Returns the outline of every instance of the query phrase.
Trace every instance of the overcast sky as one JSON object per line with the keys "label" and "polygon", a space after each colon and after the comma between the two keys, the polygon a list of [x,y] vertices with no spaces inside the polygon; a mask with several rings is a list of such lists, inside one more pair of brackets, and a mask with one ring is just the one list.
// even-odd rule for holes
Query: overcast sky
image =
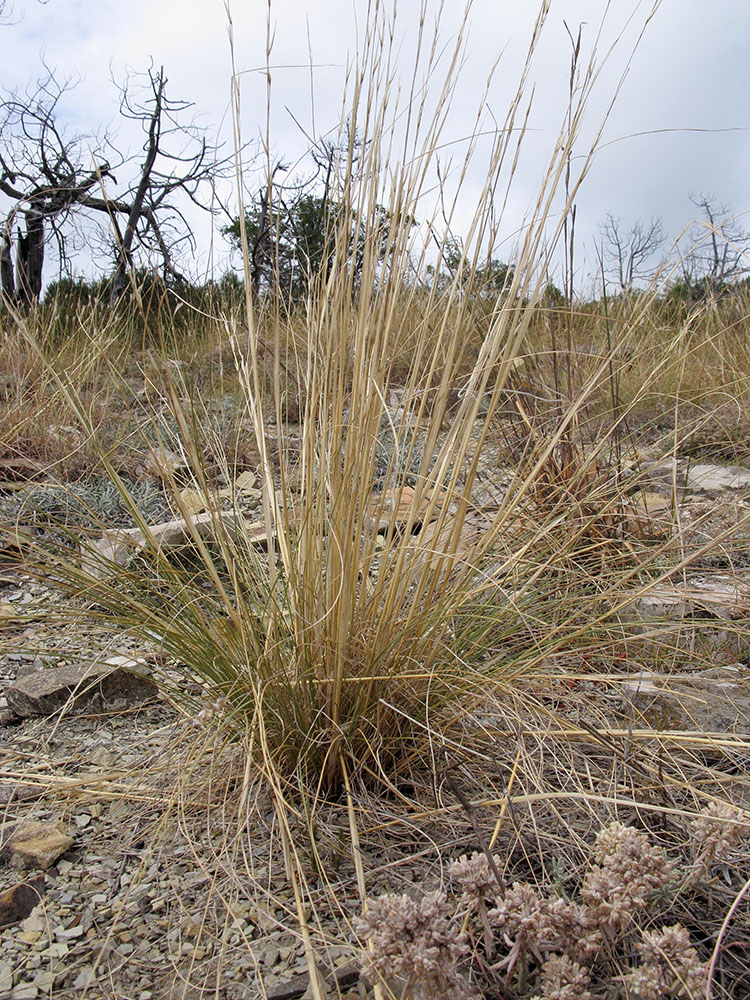
{"label": "overcast sky", "polygon": [[[626,226],[660,216],[671,239],[697,214],[689,195],[707,194],[739,215],[741,223],[750,228],[750,142],[750,3],[746,0],[663,0],[636,52],[576,207],[581,284],[585,281],[598,226],[609,211]],[[151,59],[166,69],[171,97],[193,102],[201,123],[231,139],[228,111],[231,71],[226,3],[216,0],[11,0],[16,23],[0,27],[3,52],[0,83],[5,88],[25,88],[40,75],[42,58],[61,75],[79,76],[80,82],[65,100],[64,112],[72,129],[92,131],[117,121],[117,93],[109,78],[122,79],[128,67],[143,71]],[[368,0],[271,0],[273,28],[271,138],[275,153],[288,159],[303,158],[310,139],[327,133],[340,120],[345,68],[355,49],[366,19]],[[570,45],[565,23],[573,33],[583,24],[583,52],[590,50],[607,4],[602,0],[552,0],[546,33],[531,75],[538,90],[529,123],[531,132],[502,227],[510,241],[497,250],[501,258],[537,191],[536,169],[545,162],[554,141],[566,95]],[[491,65],[501,56],[488,99],[484,127],[504,118],[537,9],[535,0],[476,0],[471,13],[467,55],[444,137],[455,141],[454,168]],[[253,141],[264,133],[266,110],[265,62],[267,3],[263,0],[230,0],[236,65],[242,72],[242,137]],[[623,44],[600,79],[590,109],[589,136],[598,125],[653,1],[614,0],[599,51],[623,31]],[[397,0],[404,33],[402,57],[406,77],[418,0]],[[442,36],[448,43],[460,20],[458,0],[448,0]],[[203,227],[196,269],[208,265],[210,237]],[[464,203],[454,223],[458,230],[472,210]],[[122,130],[121,143],[137,148],[137,137]],[[217,237],[216,259],[227,257],[222,237]],[[440,4],[427,0],[432,17]]]}

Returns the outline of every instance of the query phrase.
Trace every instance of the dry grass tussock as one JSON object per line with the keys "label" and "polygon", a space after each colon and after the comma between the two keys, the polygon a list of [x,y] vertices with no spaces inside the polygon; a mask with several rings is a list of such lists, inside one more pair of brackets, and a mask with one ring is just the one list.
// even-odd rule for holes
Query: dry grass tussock
{"label": "dry grass tussock", "polygon": [[[418,80],[400,97],[392,75],[389,16],[376,9],[349,83],[347,134],[362,141],[342,155],[334,182],[340,215],[331,237],[335,264],[302,305],[247,302],[246,315],[196,319],[195,338],[180,346],[167,330],[139,352],[137,323],[124,339],[114,326],[72,341],[58,364],[35,320],[13,320],[17,377],[5,454],[9,463],[29,454],[61,476],[96,468],[148,542],[126,567],[70,557],[80,527],[33,535],[29,567],[66,588],[79,619],[124,632],[161,654],[164,688],[181,713],[170,781],[133,774],[131,789],[160,810],[155,827],[128,822],[166,848],[178,830],[213,887],[201,926],[207,939],[241,902],[270,913],[270,934],[284,927],[304,943],[312,997],[337,994],[319,970],[344,948],[360,956],[376,996],[585,998],[736,996],[734,983],[750,989],[742,926],[746,926],[747,737],[695,727],[666,728],[621,697],[623,681],[646,666],[674,678],[719,661],[713,616],[637,624],[627,610],[658,584],[682,582],[695,560],[731,540],[722,536],[696,551],[684,543],[677,492],[667,505],[670,530],[653,530],[642,501],[646,465],[680,453],[709,418],[714,398],[747,399],[746,338],[715,309],[667,320],[654,292],[605,311],[544,306],[547,263],[591,159],[575,147],[598,65],[574,65],[570,100],[538,199],[522,230],[508,287],[490,306],[471,295],[472,266],[497,237],[496,207],[511,186],[527,118],[527,85],[547,7],[542,8],[521,84],[491,148],[461,276],[447,289],[404,282],[426,260],[410,218],[422,210],[463,50],[440,53],[423,27],[420,68],[445,82],[430,115],[403,117],[403,108],[421,106]],[[181,465],[161,463],[162,493],[173,513],[190,517],[183,486],[202,494],[215,523],[211,541],[194,531],[190,551],[177,558],[159,546],[132,485],[144,455],[177,453]],[[264,540],[224,519],[220,496],[249,465],[257,471]],[[73,464],[41,434],[52,411],[81,438]],[[353,219],[364,223],[363,264],[356,288],[348,256]],[[735,656],[744,655],[746,620],[721,622]],[[221,992],[221,962],[200,972],[203,988]],[[40,390],[34,408],[22,408],[22,383],[33,378]],[[393,221],[384,234],[379,205]]]}

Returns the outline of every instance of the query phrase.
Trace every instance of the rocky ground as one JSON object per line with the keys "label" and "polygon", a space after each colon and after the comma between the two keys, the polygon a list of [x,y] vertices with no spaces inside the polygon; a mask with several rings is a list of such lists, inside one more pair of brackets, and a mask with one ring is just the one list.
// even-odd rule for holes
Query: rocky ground
{"label": "rocky ground", "polygon": [[[168,1000],[209,995],[235,1000],[266,995],[278,999],[302,996],[307,989],[306,960],[300,936],[287,930],[294,904],[281,857],[271,857],[268,845],[274,812],[251,854],[256,886],[252,891],[233,880],[221,857],[242,855],[242,844],[227,843],[220,824],[207,819],[206,803],[179,802],[176,775],[194,756],[195,728],[149,684],[148,672],[160,650],[137,647],[124,634],[95,634],[60,614],[60,598],[49,586],[7,568],[0,578],[0,851],[0,996],[18,1000],[46,997]],[[750,730],[750,672],[747,646],[726,623],[750,619],[750,469],[684,463],[653,468],[637,516],[656,534],[674,528],[673,496],[680,498],[680,527],[687,546],[699,556],[682,577],[634,598],[630,614],[647,625],[668,618],[690,642],[690,616],[707,613],[716,618],[716,630],[703,630],[699,641],[713,643],[717,655],[714,670],[698,670],[678,684],[655,670],[632,670],[621,694],[644,714],[660,711],[672,729],[694,728],[746,738]],[[324,976],[339,970],[339,987],[344,995],[367,996],[345,947],[332,946],[322,969]],[[342,920],[358,911],[356,884],[344,878],[339,889]],[[13,840],[32,821],[39,824],[31,844]],[[226,775],[213,789],[234,787]]]}

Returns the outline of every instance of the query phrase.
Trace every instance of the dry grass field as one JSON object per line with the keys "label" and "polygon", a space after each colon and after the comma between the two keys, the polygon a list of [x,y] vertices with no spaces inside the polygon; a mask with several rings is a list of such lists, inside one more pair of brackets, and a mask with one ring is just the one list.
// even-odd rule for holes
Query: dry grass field
{"label": "dry grass field", "polygon": [[[335,997],[739,1000],[750,995],[748,830],[750,546],[750,304],[743,290],[690,306],[673,302],[660,287],[590,303],[549,294],[545,268],[567,218],[551,212],[553,196],[572,207],[589,160],[571,156],[596,73],[578,65],[567,114],[503,290],[489,296],[476,261],[492,240],[493,204],[513,182],[516,144],[523,141],[525,79],[491,152],[465,259],[451,281],[413,281],[427,260],[412,226],[460,60],[454,59],[432,118],[410,120],[404,136],[383,34],[372,28],[351,93],[349,132],[361,145],[340,164],[330,272],[312,281],[306,301],[210,299],[198,307],[153,292],[118,306],[49,303],[26,315],[4,311],[0,347],[0,512],[4,563],[0,598],[3,677],[121,653],[145,662],[160,691],[144,706],[68,705],[49,718],[6,718],[0,733],[0,791],[4,826],[30,818],[60,821],[75,843],[49,871],[42,907],[1,929],[0,980],[13,998]],[[350,254],[352,225],[363,233],[356,282]],[[181,544],[166,543],[165,521],[182,521]]]}

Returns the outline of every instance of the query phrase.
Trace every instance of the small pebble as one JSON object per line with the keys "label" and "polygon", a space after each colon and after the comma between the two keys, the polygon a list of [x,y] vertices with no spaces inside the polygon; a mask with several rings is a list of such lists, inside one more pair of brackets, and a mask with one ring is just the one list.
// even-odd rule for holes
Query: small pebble
{"label": "small pebble", "polygon": [[47,919],[41,907],[37,906],[21,923],[21,928],[23,932],[44,932],[47,928]]}
{"label": "small pebble", "polygon": [[85,965],[79,972],[72,984],[73,987],[77,989],[82,989],[93,983],[96,978],[95,969],[90,965]]}
{"label": "small pebble", "polygon": [[56,938],[75,939],[83,936],[85,932],[84,927],[80,924],[69,927],[60,929],[56,929],[55,934]]}
{"label": "small pebble", "polygon": [[50,946],[41,953],[45,958],[61,958],[67,955],[69,951],[69,946],[65,940],[53,942]]}
{"label": "small pebble", "polygon": [[53,971],[48,968],[44,968],[35,975],[33,985],[37,987],[41,990],[47,992],[53,987],[57,976]]}
{"label": "small pebble", "polygon": [[13,966],[7,963],[3,962],[0,965],[0,996],[5,995],[12,989],[13,981]]}
{"label": "small pebble", "polygon": [[10,1000],[35,1000],[39,993],[38,988],[34,985],[19,985],[14,988],[10,994]]}

